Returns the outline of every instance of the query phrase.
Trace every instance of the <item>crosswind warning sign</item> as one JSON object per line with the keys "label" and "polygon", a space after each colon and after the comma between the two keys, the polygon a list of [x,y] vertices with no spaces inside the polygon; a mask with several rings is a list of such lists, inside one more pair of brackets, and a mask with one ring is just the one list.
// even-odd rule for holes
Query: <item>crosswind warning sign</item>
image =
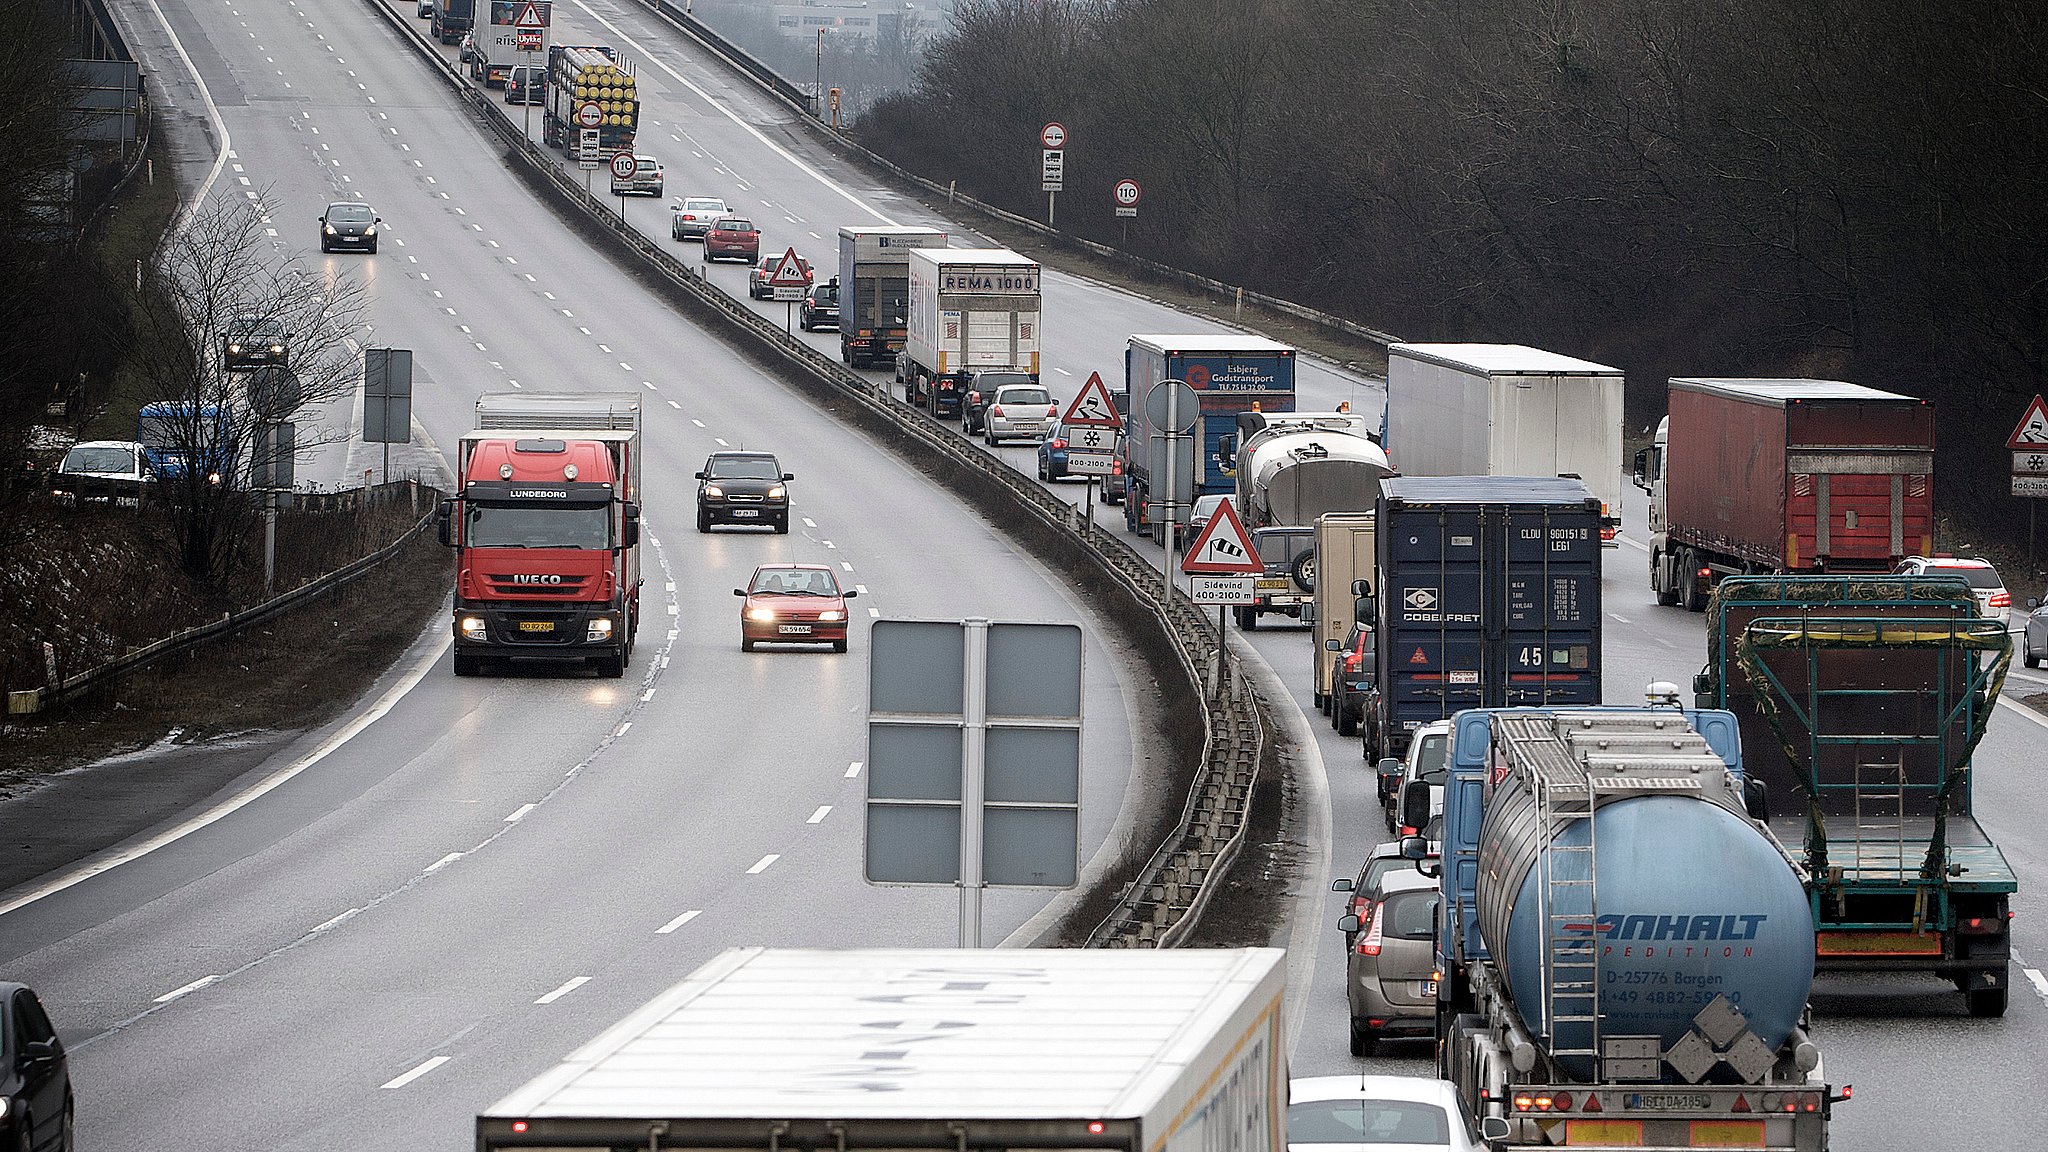
{"label": "crosswind warning sign", "polygon": [[1264,567],[1245,529],[1234,511],[1231,500],[1226,498],[1221,502],[1189,549],[1181,564],[1182,573],[1205,575],[1256,575],[1264,572]]}

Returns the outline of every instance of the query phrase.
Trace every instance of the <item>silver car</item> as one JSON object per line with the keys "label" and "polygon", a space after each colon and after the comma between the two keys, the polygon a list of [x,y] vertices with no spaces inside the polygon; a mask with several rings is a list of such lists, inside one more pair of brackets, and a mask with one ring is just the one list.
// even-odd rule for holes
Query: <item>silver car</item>
{"label": "silver car", "polygon": [[622,179],[614,175],[611,181],[611,191],[613,195],[643,195],[659,197],[664,193],[664,170],[660,161],[654,156],[636,153],[634,174]]}
{"label": "silver car", "polygon": [[1007,440],[1020,439],[1036,441],[1042,439],[1059,418],[1057,403],[1043,386],[1036,384],[1013,384],[999,387],[991,398],[983,414],[984,438],[988,445],[995,446]]}
{"label": "silver car", "polygon": [[1347,914],[1337,924],[1354,942],[1346,954],[1346,988],[1350,1016],[1349,1047],[1353,1056],[1367,1056],[1381,1038],[1434,1036],[1437,984],[1434,928],[1440,894],[1439,881],[1414,869],[1387,872],[1379,881],[1379,895],[1365,918]]}
{"label": "silver car", "polygon": [[2040,599],[2028,599],[2027,604],[2031,611],[2025,625],[2022,645],[2024,665],[2029,668],[2039,668],[2044,660],[2048,660],[2048,595]]}
{"label": "silver car", "polygon": [[690,197],[671,204],[672,222],[672,238],[679,241],[693,239],[701,241],[716,219],[731,215],[731,211],[721,198],[705,197]]}

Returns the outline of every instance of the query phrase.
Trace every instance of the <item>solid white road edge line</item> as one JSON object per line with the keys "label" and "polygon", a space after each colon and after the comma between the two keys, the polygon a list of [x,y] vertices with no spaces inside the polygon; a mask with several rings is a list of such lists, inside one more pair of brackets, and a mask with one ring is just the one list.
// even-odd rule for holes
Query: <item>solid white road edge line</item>
{"label": "solid white road edge line", "polygon": [[164,1004],[217,982],[223,978],[220,974],[209,975],[154,999],[153,1003]]}
{"label": "solid white road edge line", "polygon": [[2038,725],[2048,729],[2048,717],[2044,717],[2030,706],[2013,702],[2001,695],[1997,702],[2001,706],[2005,707]]}
{"label": "solid white road edge line", "polygon": [[587,976],[579,976],[570,979],[558,987],[535,1000],[536,1005],[550,1004],[560,999],[592,979]]}
{"label": "solid white road edge line", "polygon": [[450,1061],[449,1056],[434,1056],[411,1070],[381,1085],[382,1089],[399,1089]]}
{"label": "solid white road edge line", "polygon": [[370,708],[344,726],[311,753],[246,790],[145,841],[128,848],[109,851],[35,889],[30,890],[0,906],[0,917],[147,855],[190,834],[221,820],[279,787],[321,761],[385,715],[435,667],[452,643],[452,632],[445,635],[421,661]]}
{"label": "solid white road edge line", "polygon": [[220,175],[230,155],[232,143],[224,121],[206,83],[156,0],[149,0],[149,5],[169,37],[173,48],[189,72],[204,104],[218,143],[218,156],[207,177],[178,219],[175,231],[181,232],[188,227],[195,214],[207,200],[213,185]]}
{"label": "solid white road edge line", "polygon": [[656,934],[671,934],[679,928],[701,915],[701,910],[689,910],[671,920],[656,930]]}

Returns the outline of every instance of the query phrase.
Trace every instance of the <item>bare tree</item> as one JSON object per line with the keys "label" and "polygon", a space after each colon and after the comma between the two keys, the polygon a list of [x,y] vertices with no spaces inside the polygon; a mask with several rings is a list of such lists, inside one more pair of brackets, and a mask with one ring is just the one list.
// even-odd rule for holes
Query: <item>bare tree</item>
{"label": "bare tree", "polygon": [[[133,368],[157,402],[144,408],[144,440],[171,463],[156,479],[178,565],[196,580],[218,584],[232,572],[240,543],[263,504],[250,485],[252,470],[264,463],[277,427],[353,392],[360,377],[360,354],[349,337],[360,323],[366,290],[355,277],[311,270],[296,256],[281,259],[267,239],[262,201],[223,196],[203,205],[167,240],[148,276],[143,300],[137,311]],[[344,440],[348,431],[298,423],[296,450]],[[253,368],[227,349],[254,336],[258,356],[280,362]]]}

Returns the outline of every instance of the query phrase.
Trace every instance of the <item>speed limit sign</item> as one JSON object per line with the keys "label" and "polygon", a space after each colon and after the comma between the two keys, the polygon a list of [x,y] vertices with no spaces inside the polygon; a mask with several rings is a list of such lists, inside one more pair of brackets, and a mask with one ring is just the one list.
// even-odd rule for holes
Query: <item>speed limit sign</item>
{"label": "speed limit sign", "polygon": [[1141,197],[1141,188],[1135,180],[1125,179],[1118,182],[1113,188],[1113,196],[1116,206],[1116,214],[1120,216],[1135,216],[1137,205]]}
{"label": "speed limit sign", "polygon": [[610,162],[610,169],[614,178],[620,180],[629,179],[634,176],[637,170],[638,162],[636,156],[631,151],[622,151],[614,154]]}

